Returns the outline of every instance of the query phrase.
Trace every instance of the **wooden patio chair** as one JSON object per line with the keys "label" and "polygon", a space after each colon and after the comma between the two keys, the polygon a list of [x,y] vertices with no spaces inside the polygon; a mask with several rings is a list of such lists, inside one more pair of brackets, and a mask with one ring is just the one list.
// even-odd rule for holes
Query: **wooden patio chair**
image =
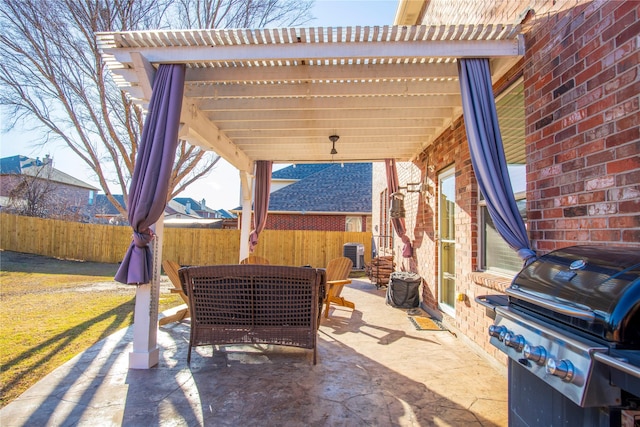
{"label": "wooden patio chair", "polygon": [[325,319],[329,317],[329,311],[331,303],[350,308],[355,310],[355,303],[346,300],[340,296],[344,286],[351,283],[351,279],[348,278],[353,265],[351,259],[344,257],[339,257],[329,261],[326,270],[326,277],[327,291],[325,301],[326,306],[324,314]]}
{"label": "wooden patio chair", "polygon": [[190,317],[189,302],[188,297],[184,292],[182,288],[178,272],[181,267],[176,261],[164,260],[162,264],[165,273],[169,278],[173,286],[170,292],[179,294],[188,307],[179,310],[174,314],[163,318],[159,320],[159,325],[165,325],[165,324],[178,321],[178,322]]}
{"label": "wooden patio chair", "polygon": [[258,256],[252,255],[250,255],[250,256],[240,261],[240,264],[244,264],[263,265],[268,265],[270,264],[268,260],[266,258]]}

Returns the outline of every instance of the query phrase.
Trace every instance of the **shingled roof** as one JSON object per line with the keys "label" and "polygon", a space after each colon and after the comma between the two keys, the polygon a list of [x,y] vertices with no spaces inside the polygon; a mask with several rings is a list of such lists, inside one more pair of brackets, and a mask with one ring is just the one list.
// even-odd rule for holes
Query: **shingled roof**
{"label": "shingled roof", "polygon": [[305,178],[310,175],[317,173],[329,167],[333,166],[333,164],[327,163],[321,164],[303,164],[292,166],[294,165],[272,172],[272,180],[276,180],[280,179],[285,180],[300,180]]}
{"label": "shingled roof", "polygon": [[206,202],[204,199],[200,201],[196,201],[195,199],[188,197],[177,197],[172,200],[186,207],[188,202],[190,205],[190,209],[197,212],[205,218],[233,219],[237,217],[230,212],[224,209],[213,209],[206,206]]}
{"label": "shingled roof", "polygon": [[272,177],[295,179],[296,174],[303,177],[298,181],[270,194],[269,211],[316,212],[365,213],[370,213],[372,204],[371,194],[372,184],[372,163],[346,163],[342,165],[334,162],[334,164],[304,165],[291,166],[280,170],[273,173]]}
{"label": "shingled roof", "polygon": [[172,200],[186,207],[188,203],[191,210],[202,210],[202,211],[214,213],[216,211],[208,207],[200,201],[198,201],[190,197],[177,197]]}

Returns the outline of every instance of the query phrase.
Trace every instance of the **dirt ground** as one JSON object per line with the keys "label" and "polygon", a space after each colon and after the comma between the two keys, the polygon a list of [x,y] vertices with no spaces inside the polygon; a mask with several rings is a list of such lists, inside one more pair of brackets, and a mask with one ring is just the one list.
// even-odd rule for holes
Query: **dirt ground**
{"label": "dirt ground", "polygon": [[114,276],[118,268],[118,264],[112,264],[65,260],[37,255],[2,250],[0,253],[0,270],[5,271],[37,273],[65,274],[103,276]]}

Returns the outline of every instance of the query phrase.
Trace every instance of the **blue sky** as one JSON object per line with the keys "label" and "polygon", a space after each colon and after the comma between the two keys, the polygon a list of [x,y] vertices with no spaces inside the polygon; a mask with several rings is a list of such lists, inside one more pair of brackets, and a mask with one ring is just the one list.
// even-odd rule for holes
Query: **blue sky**
{"label": "blue sky", "polygon": [[336,0],[316,0],[315,6],[313,10],[313,15],[318,19],[311,23],[311,26],[334,26],[373,25],[391,25],[394,19],[398,2],[397,0],[379,0],[375,1],[355,0],[346,1]]}
{"label": "blue sky", "polygon": [[[316,18],[307,25],[311,27],[363,26],[392,25],[394,21],[398,0],[316,0],[312,13]],[[45,147],[35,146],[40,141],[39,136],[17,131],[0,135],[0,157],[23,155],[35,158],[48,154],[54,159],[54,167],[99,188],[95,175],[70,149],[63,145],[50,143]],[[180,197],[191,197],[196,200],[206,199],[208,207],[216,209],[230,209],[239,205],[239,191],[240,187],[238,171],[225,162],[221,160],[209,176],[190,186]],[[2,120],[0,116],[0,127]]]}

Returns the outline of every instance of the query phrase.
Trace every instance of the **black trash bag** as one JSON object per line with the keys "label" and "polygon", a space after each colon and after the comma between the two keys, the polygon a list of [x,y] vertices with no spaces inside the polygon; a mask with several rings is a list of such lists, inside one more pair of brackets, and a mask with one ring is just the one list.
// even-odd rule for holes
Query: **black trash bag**
{"label": "black trash bag", "polygon": [[421,278],[417,273],[403,272],[393,272],[390,276],[390,280],[387,288],[386,297],[386,304],[398,308],[414,308],[419,306],[420,300],[419,290],[421,282]]}

